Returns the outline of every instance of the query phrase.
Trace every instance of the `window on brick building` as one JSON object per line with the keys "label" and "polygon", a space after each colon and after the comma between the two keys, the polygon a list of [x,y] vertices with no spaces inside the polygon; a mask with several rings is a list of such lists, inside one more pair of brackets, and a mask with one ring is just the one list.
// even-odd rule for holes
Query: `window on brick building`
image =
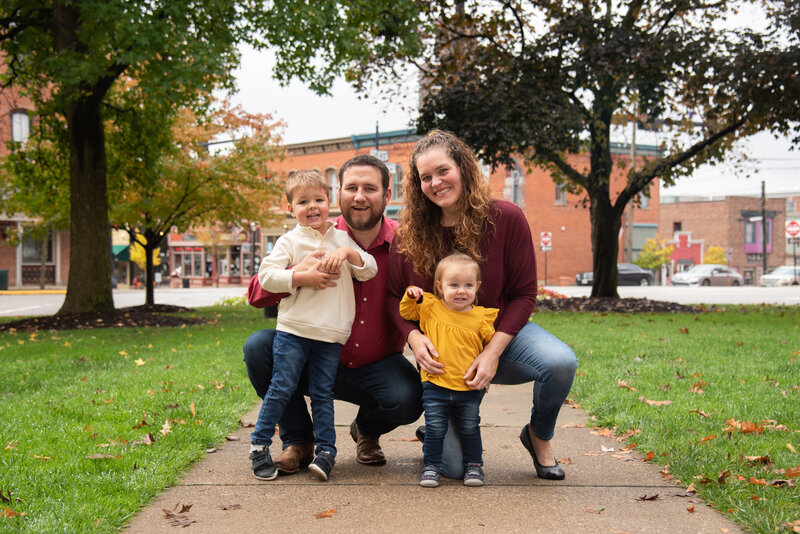
{"label": "window on brick building", "polygon": [[403,197],[402,185],[403,169],[401,165],[397,164],[388,165],[389,167],[391,177],[392,197],[392,201],[401,201]]}
{"label": "window on brick building", "polygon": [[337,204],[338,198],[338,183],[337,172],[335,168],[330,168],[325,171],[325,177],[328,184],[329,191],[330,195],[330,205],[333,206]]}
{"label": "window on brick building", "polygon": [[754,244],[757,242],[756,233],[756,222],[748,221],[745,224],[745,236],[744,240],[745,244]]}
{"label": "window on brick building", "polygon": [[566,193],[565,188],[563,184],[555,184],[555,204],[562,205],[566,204]]}
{"label": "window on brick building", "polygon": [[638,207],[644,209],[650,208],[649,207],[649,201],[650,201],[649,197],[643,194],[639,194],[637,198],[638,198]]}
{"label": "window on brick building", "polygon": [[[43,244],[42,240],[36,239],[30,235],[23,235],[22,244],[22,261],[23,265],[30,264],[40,264]],[[52,234],[47,237],[45,254],[46,256],[45,263],[53,263],[53,245]]]}
{"label": "window on brick building", "polygon": [[24,145],[29,138],[31,125],[29,112],[22,110],[11,112],[12,140],[20,145]]}
{"label": "window on brick building", "polygon": [[682,223],[680,222],[673,222],[673,234],[677,232],[683,231],[682,230]]}

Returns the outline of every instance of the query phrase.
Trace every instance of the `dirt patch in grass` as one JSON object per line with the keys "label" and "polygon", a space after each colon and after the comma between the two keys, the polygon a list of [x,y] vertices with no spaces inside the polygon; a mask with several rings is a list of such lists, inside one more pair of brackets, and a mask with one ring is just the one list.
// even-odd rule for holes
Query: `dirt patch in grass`
{"label": "dirt patch in grass", "polygon": [[183,315],[193,309],[172,305],[158,304],[153,306],[139,306],[116,309],[108,312],[94,312],[70,315],[39,316],[0,324],[0,331],[36,331],[80,329],[139,327],[176,327],[206,323],[207,320]]}

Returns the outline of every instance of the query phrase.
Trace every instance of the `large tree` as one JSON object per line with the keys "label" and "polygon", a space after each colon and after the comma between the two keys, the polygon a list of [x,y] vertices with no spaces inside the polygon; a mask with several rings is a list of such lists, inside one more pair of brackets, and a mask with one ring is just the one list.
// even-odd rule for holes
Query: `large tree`
{"label": "large tree", "polygon": [[[422,132],[435,126],[457,132],[491,164],[510,165],[518,155],[530,164],[546,167],[569,191],[585,193],[590,208],[595,297],[617,297],[618,236],[625,207],[658,178],[669,184],[703,164],[721,162],[736,140],[762,130],[784,133],[797,126],[800,83],[797,3],[688,0],[587,0],[474,2],[431,2],[421,15],[420,32],[427,45],[419,60],[423,98],[419,127]],[[661,155],[635,167],[613,159],[610,150],[615,122],[639,121],[660,128]],[[735,11],[745,7],[766,18],[763,29],[736,26]],[[611,176],[617,165],[625,165],[625,183],[618,193],[611,188]],[[591,165],[584,169],[571,164],[569,155],[588,151]],[[365,64],[361,76],[385,77],[386,69]],[[399,63],[407,58],[401,51],[388,54]]]}
{"label": "large tree", "polygon": [[[146,103],[132,81],[125,89],[112,95],[112,101],[123,110],[108,129],[109,181],[114,201],[111,211],[111,221],[128,232],[132,243],[138,243],[144,250],[146,281],[146,305],[153,305],[154,254],[174,226],[181,232],[193,225],[214,224],[218,221],[240,223],[244,220],[268,224],[277,217],[274,207],[278,205],[282,189],[281,184],[267,179],[269,162],[282,156],[283,150],[278,147],[278,126],[269,115],[249,113],[227,101],[213,101],[209,109],[201,113],[187,107],[174,110]],[[215,145],[221,139],[230,141],[219,146]]]}

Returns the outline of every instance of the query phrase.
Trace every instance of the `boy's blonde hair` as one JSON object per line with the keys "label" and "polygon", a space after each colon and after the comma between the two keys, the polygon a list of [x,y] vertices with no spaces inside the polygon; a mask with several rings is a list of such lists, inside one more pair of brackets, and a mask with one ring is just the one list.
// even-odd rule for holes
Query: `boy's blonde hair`
{"label": "boy's blonde hair", "polygon": [[319,188],[324,190],[330,201],[330,193],[327,182],[319,172],[311,169],[292,172],[287,178],[285,186],[285,192],[288,202],[291,204],[294,191],[299,188],[309,187],[312,188]]}
{"label": "boy's blonde hair", "polygon": [[444,298],[439,289],[441,278],[445,270],[451,267],[471,268],[474,269],[477,282],[481,282],[481,273],[480,268],[477,262],[469,256],[460,252],[454,252],[441,259],[436,267],[434,277],[434,293],[439,299]]}

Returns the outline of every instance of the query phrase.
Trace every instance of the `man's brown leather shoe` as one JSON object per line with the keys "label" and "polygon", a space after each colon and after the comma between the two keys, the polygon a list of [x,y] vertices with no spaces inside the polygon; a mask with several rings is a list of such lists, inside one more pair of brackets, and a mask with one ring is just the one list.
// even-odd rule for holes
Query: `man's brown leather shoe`
{"label": "man's brown leather shoe", "polygon": [[379,466],[383,465],[387,462],[380,446],[378,438],[371,438],[360,434],[355,420],[351,423],[350,432],[352,439],[357,443],[356,456],[357,461],[361,464]]}
{"label": "man's brown leather shoe", "polygon": [[274,463],[278,470],[279,474],[286,475],[297,473],[301,467],[307,467],[313,459],[314,447],[312,444],[307,444],[303,445],[291,445],[285,448],[275,460]]}

